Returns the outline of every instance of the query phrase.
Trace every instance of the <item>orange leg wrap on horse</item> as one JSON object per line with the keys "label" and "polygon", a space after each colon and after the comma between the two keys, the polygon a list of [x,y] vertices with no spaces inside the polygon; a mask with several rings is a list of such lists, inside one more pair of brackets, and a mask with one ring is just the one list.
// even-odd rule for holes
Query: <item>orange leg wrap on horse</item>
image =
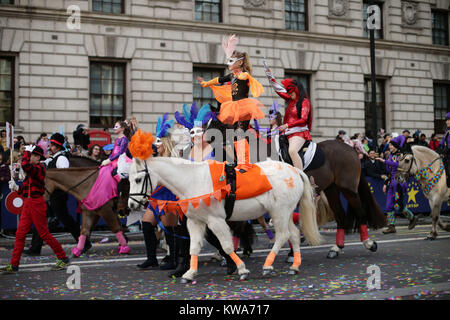
{"label": "orange leg wrap on horse", "polygon": [[198,256],[196,255],[191,255],[190,265],[190,269],[197,270],[198,270]]}
{"label": "orange leg wrap on horse", "polygon": [[270,252],[267,257],[264,265],[266,267],[272,266],[273,262],[274,262],[276,255],[273,251],[270,251]]}
{"label": "orange leg wrap on horse", "polygon": [[300,266],[301,264],[301,256],[300,252],[294,252],[294,261],[292,267],[296,268]]}
{"label": "orange leg wrap on horse", "polygon": [[233,253],[232,253],[229,255],[234,262],[235,262],[236,266],[238,266],[242,264],[243,262],[237,255],[234,251]]}

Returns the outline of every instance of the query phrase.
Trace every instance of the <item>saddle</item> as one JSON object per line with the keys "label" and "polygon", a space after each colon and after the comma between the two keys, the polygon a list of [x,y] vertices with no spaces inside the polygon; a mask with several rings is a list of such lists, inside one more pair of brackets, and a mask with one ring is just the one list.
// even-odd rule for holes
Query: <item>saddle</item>
{"label": "saddle", "polygon": [[[303,171],[305,172],[319,168],[324,164],[325,160],[325,156],[322,150],[319,145],[314,142],[310,140],[305,142],[305,143],[298,153],[303,163]],[[289,154],[289,144],[288,139],[286,135],[279,135],[280,155],[280,161],[282,161],[293,165],[292,160]]]}
{"label": "saddle", "polygon": [[211,160],[208,160],[209,167],[214,191],[221,189],[227,185],[230,185],[231,190],[225,198],[225,208],[227,215],[227,220],[230,218],[234,207],[235,200],[241,200],[250,198],[264,193],[272,189],[272,187],[265,174],[264,174],[259,166],[253,164],[249,170],[236,170],[236,164],[231,164],[223,163]]}

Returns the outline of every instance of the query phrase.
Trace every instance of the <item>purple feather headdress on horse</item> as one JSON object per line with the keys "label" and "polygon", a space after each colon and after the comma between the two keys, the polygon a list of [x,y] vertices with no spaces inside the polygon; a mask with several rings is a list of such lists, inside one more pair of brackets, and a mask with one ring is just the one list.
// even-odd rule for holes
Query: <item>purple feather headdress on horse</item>
{"label": "purple feather headdress on horse", "polygon": [[212,112],[209,104],[203,105],[198,111],[195,101],[190,107],[186,104],[184,104],[182,110],[182,114],[175,112],[175,117],[178,122],[184,126],[189,129],[196,127],[201,127],[205,124],[210,120],[215,118],[215,113]]}

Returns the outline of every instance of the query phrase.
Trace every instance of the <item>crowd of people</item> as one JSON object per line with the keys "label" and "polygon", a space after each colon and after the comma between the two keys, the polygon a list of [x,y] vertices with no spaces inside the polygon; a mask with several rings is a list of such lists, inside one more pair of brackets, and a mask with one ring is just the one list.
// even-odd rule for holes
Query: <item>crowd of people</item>
{"label": "crowd of people", "polygon": [[[355,133],[349,138],[345,130],[339,130],[338,134],[335,139],[345,143],[355,148],[361,160],[363,171],[365,175],[373,178],[386,180],[387,176],[386,166],[374,160],[379,157],[386,160],[389,159],[390,152],[389,145],[392,139],[397,137],[400,135],[396,132],[390,133],[384,133],[384,130],[380,129],[378,136],[377,145],[375,146],[374,141],[360,133]],[[427,141],[427,136],[418,129],[417,129],[412,136],[408,129],[404,129],[401,134],[406,138],[406,143],[410,145],[418,145],[427,147],[435,151],[437,150],[440,144],[439,136],[435,133],[432,134],[429,141]]]}

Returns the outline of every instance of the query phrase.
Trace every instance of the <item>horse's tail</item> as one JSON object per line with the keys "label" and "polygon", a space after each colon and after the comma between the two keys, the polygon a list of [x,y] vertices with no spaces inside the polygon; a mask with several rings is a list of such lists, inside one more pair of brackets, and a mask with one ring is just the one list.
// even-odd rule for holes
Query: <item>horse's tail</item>
{"label": "horse's tail", "polygon": [[376,201],[370,189],[367,181],[364,176],[361,174],[358,188],[358,192],[362,203],[363,209],[366,213],[367,218],[368,222],[368,226],[376,230],[376,229],[384,227],[386,224],[386,217],[385,215]]}
{"label": "horse's tail", "polygon": [[332,210],[330,206],[327,198],[324,192],[322,191],[321,190],[320,196],[316,204],[317,210],[317,220],[318,226],[320,226],[328,222],[333,221],[335,220],[334,216],[334,212]]}
{"label": "horse's tail", "polygon": [[301,215],[302,226],[302,230],[306,237],[306,238],[311,245],[317,245],[323,242],[323,239],[319,232],[317,221],[316,212],[316,207],[314,201],[314,189],[311,184],[306,174],[299,170],[298,170],[301,178],[302,178],[304,186],[304,190],[299,203],[299,208]]}

